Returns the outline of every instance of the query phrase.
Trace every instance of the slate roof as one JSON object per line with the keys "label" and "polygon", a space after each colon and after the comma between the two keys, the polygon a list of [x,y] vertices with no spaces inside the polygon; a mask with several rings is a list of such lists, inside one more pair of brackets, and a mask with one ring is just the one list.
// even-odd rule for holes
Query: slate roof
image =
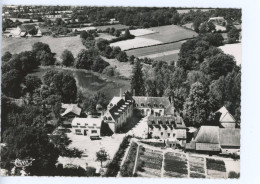
{"label": "slate roof", "polygon": [[113,107],[108,110],[114,120],[116,121],[127,108],[132,102],[130,100],[126,101],[125,101],[122,99],[120,99],[117,103],[117,104],[113,106]]}
{"label": "slate roof", "polygon": [[223,123],[235,123],[236,121],[234,118],[229,112],[224,105],[223,107],[218,110],[217,112],[220,112],[221,114],[219,121]]}
{"label": "slate roof", "polygon": [[176,129],[186,129],[185,123],[184,123],[183,119],[179,116],[176,117],[172,116],[149,116],[148,119],[148,125],[171,125],[175,126]]}
{"label": "slate roof", "polygon": [[220,140],[220,145],[223,146],[240,146],[240,129],[234,128],[220,128],[219,132]]}
{"label": "slate roof", "polygon": [[[133,96],[133,98],[136,104],[141,107],[141,104],[144,104],[143,108],[144,107],[151,107],[148,105],[150,105],[154,108],[160,107],[161,104],[164,108],[169,106],[170,104],[169,98],[167,97],[153,97],[137,96]],[[156,106],[158,107],[154,107],[154,104],[158,105]]]}
{"label": "slate roof", "polygon": [[204,143],[219,144],[219,127],[217,126],[201,126],[199,129],[197,134],[195,138],[195,142],[198,143]]}

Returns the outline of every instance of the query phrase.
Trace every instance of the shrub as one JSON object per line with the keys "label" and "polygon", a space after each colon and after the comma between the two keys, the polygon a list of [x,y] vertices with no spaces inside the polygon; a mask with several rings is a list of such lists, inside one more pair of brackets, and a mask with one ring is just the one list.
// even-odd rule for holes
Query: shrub
{"label": "shrub", "polygon": [[233,171],[231,171],[230,173],[229,171],[228,178],[240,178],[240,173],[237,173]]}

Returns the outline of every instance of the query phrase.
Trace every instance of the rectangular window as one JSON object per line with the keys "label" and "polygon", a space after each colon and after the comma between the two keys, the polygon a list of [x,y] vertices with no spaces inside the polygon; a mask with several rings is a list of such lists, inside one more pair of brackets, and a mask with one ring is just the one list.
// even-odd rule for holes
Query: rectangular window
{"label": "rectangular window", "polygon": [[173,137],[175,137],[175,133],[173,133]]}
{"label": "rectangular window", "polygon": [[97,133],[97,130],[91,130],[91,133]]}
{"label": "rectangular window", "polygon": [[77,123],[78,127],[80,124],[81,123]]}
{"label": "rectangular window", "polygon": [[161,132],[161,136],[163,136],[163,132]]}
{"label": "rectangular window", "polygon": [[170,137],[170,133],[168,133],[168,137]]}
{"label": "rectangular window", "polygon": [[96,126],[96,124],[93,124],[93,126]]}

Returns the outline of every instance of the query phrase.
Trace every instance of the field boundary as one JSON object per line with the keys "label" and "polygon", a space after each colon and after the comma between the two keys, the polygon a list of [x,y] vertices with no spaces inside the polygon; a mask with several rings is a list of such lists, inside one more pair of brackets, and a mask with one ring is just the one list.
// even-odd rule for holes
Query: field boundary
{"label": "field boundary", "polygon": [[175,43],[188,40],[194,39],[196,37],[191,37],[193,38],[187,38],[176,41],[163,43],[152,45],[140,47],[127,49],[123,51],[136,50],[134,49],[146,48],[155,46],[164,45],[168,44]]}

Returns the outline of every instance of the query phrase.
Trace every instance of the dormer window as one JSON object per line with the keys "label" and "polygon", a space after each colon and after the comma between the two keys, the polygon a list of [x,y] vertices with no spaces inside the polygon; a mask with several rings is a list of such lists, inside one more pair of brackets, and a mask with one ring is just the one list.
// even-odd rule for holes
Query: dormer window
{"label": "dormer window", "polygon": [[158,107],[157,104],[154,104],[154,107]]}
{"label": "dormer window", "polygon": [[162,109],[164,107],[161,103],[160,106]]}
{"label": "dormer window", "polygon": [[112,105],[114,104],[110,103],[110,107],[114,106]]}
{"label": "dormer window", "polygon": [[150,106],[151,108],[151,104],[150,103],[147,104],[149,108]]}
{"label": "dormer window", "polygon": [[144,107],[144,103],[141,103],[141,106]]}

